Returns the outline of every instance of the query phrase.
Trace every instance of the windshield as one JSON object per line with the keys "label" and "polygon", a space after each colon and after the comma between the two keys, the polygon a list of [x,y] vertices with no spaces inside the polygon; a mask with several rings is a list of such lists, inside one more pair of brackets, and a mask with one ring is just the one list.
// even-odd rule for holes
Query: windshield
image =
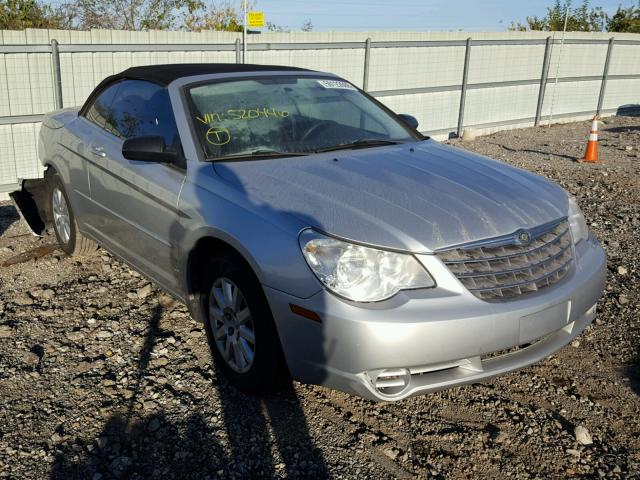
{"label": "windshield", "polygon": [[192,121],[207,159],[217,159],[246,156],[276,154],[301,154],[342,148],[372,146],[418,140],[418,136],[410,131],[381,107],[346,81],[323,78],[282,76],[278,77],[217,81],[197,85],[188,89]]}

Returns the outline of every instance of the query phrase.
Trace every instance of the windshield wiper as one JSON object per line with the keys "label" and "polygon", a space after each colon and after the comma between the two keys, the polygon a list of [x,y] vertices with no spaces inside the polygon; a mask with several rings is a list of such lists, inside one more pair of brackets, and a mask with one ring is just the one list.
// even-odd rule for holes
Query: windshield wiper
{"label": "windshield wiper", "polygon": [[391,140],[377,139],[362,139],[352,142],[344,143],[332,146],[314,150],[315,153],[319,153],[332,151],[344,149],[351,149],[372,147],[379,146],[392,145],[396,145],[404,142],[395,141]]}
{"label": "windshield wiper", "polygon": [[377,139],[362,139],[352,142],[344,143],[307,152],[284,152],[275,150],[263,149],[224,156],[206,159],[211,162],[226,161],[258,160],[262,159],[289,157],[307,156],[313,153],[319,153],[345,149],[352,149],[391,145],[396,145],[405,142],[391,140]]}
{"label": "windshield wiper", "polygon": [[220,157],[210,158],[206,160],[214,162],[221,161],[231,161],[260,159],[305,156],[309,156],[309,153],[301,152],[284,152],[273,150],[257,150],[255,151],[229,155]]}

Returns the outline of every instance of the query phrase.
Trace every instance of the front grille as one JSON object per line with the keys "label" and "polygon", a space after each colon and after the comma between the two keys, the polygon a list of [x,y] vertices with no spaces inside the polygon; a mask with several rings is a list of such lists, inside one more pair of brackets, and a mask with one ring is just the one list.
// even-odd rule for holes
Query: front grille
{"label": "front grille", "polygon": [[554,284],[561,280],[571,269],[573,257],[572,243],[568,222],[564,220],[530,230],[531,240],[526,246],[519,243],[517,234],[459,247],[436,253],[439,257],[457,277],[467,289],[477,297],[484,300],[497,300],[513,298],[526,293],[537,291]]}

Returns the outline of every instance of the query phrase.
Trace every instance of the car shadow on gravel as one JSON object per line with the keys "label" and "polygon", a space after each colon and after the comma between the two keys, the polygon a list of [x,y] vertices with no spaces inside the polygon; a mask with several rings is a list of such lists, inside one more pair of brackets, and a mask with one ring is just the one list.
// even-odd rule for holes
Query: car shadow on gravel
{"label": "car shadow on gravel", "polygon": [[[224,425],[230,448],[230,464],[225,467],[224,472],[239,474],[242,478],[279,477],[327,478],[329,473],[321,452],[314,444],[309,433],[305,416],[299,399],[290,380],[276,392],[254,396],[245,395],[225,383],[218,388],[223,408]],[[273,449],[277,450],[278,461],[274,460]]]}
{"label": "car shadow on gravel", "polygon": [[629,383],[631,390],[635,393],[640,396],[640,354],[639,352],[630,365],[627,365],[623,370],[623,374],[629,379]]}
{"label": "car shadow on gravel", "polygon": [[[161,333],[160,324],[163,309],[158,305],[152,313],[143,346],[138,357],[137,377],[130,389],[134,391],[124,414],[120,412],[109,417],[99,434],[94,439],[78,440],[57,449],[50,479],[136,479],[159,478],[163,479],[210,478],[328,478],[329,472],[321,451],[314,445],[301,402],[290,379],[284,380],[277,386],[277,390],[253,396],[241,393],[229,384],[214,361],[214,381],[217,394],[200,400],[166,383],[165,387],[182,403],[179,408],[169,410],[155,410],[153,414],[141,418],[133,409],[145,400],[143,380],[147,372],[156,340]],[[306,357],[322,365],[324,356],[322,332],[314,337],[314,342],[304,345]],[[299,212],[275,212],[268,204],[256,203],[252,206],[265,218],[287,214],[304,218]],[[176,222],[171,228],[173,241],[180,245],[183,233]],[[298,335],[303,335],[305,324],[308,329],[316,328],[315,322],[307,319],[298,326]],[[238,178],[232,182],[242,195],[248,195]],[[325,371],[314,372],[316,383],[322,383]],[[209,372],[195,366],[203,377],[211,379]],[[226,177],[231,178],[236,174],[229,170]],[[308,218],[309,226],[318,223]],[[199,400],[205,403],[201,409],[198,405]],[[203,206],[209,199],[202,198]]]}
{"label": "car shadow on gravel", "polygon": [[184,419],[174,420],[165,411],[133,420],[116,414],[109,418],[98,436],[90,441],[83,440],[66,446],[56,454],[50,479],[75,479],[174,478],[201,478],[208,474],[215,476],[217,470],[225,468],[226,459],[222,446],[214,440],[205,420],[201,415],[195,414]]}
{"label": "car shadow on gravel", "polygon": [[[228,384],[220,374],[216,374],[217,387],[221,408],[212,417],[210,407],[208,418],[200,412],[197,405],[190,407],[197,412],[185,415],[186,407],[193,398],[183,398],[180,402],[183,408],[156,411],[148,416],[140,416],[134,412],[135,406],[143,401],[143,380],[148,370],[156,340],[161,333],[160,323],[162,308],[158,305],[152,312],[144,343],[137,360],[137,377],[130,387],[133,392],[124,409],[110,416],[97,436],[80,437],[57,447],[49,479],[140,479],[153,478],[170,479],[230,477],[243,478],[271,478],[280,476],[306,478],[326,478],[329,474],[322,455],[312,442],[301,403],[289,380],[276,392],[258,396],[244,395]],[[275,449],[280,460],[275,461]],[[181,392],[173,391],[179,397]]]}
{"label": "car shadow on gravel", "polygon": [[625,133],[640,132],[640,124],[636,125],[620,126],[616,127],[606,128],[605,131],[611,133]]}
{"label": "car shadow on gravel", "polygon": [[13,205],[9,203],[10,204],[0,205],[0,236],[14,223],[20,219],[19,215],[17,211]]}

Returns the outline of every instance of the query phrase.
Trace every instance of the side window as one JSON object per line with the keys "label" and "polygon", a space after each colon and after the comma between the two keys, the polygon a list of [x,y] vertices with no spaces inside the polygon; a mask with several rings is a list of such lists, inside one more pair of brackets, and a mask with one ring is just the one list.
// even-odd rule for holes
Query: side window
{"label": "side window", "polygon": [[117,136],[126,139],[134,137],[157,135],[162,136],[168,149],[178,149],[179,138],[176,124],[167,90],[160,86],[150,82],[135,80],[124,80],[121,84],[111,108],[113,116],[113,125]]}
{"label": "side window", "polygon": [[120,83],[117,83],[106,88],[94,101],[88,109],[85,115],[88,120],[113,134],[117,134],[114,128],[114,119],[113,112],[111,108],[114,100],[120,87]]}

